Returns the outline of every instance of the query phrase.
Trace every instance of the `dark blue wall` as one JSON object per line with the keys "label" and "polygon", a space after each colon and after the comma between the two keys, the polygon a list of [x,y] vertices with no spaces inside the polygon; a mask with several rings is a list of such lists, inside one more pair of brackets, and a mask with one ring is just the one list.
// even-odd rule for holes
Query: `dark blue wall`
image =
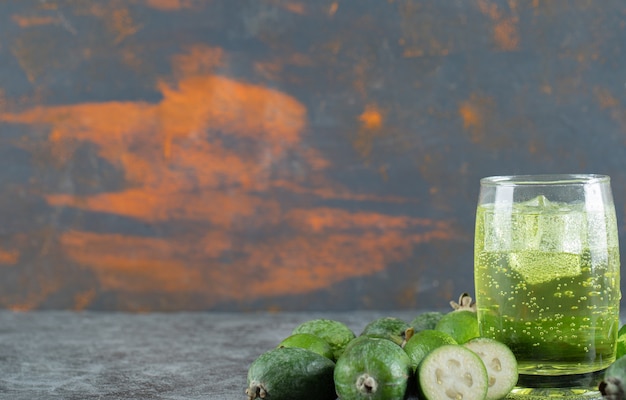
{"label": "dark blue wall", "polygon": [[310,1],[264,0],[214,0],[58,1],[12,0],[0,5],[0,307],[25,310],[54,308],[142,310],[373,309],[440,307],[463,291],[473,291],[473,230],[479,178],[493,174],[590,172],[611,175],[622,239],[626,194],[626,3],[616,0],[599,2],[562,0],[506,1],[330,0]]}

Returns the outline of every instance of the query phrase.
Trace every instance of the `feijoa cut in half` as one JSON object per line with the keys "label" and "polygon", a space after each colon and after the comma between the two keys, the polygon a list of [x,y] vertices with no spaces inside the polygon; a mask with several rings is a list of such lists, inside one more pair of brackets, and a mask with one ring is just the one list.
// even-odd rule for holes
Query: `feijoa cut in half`
{"label": "feijoa cut in half", "polygon": [[273,400],[332,400],[336,399],[333,377],[335,363],[326,357],[306,349],[291,347],[280,347],[268,351],[260,355],[249,367],[247,379],[248,386],[245,391],[248,400],[262,399]]}
{"label": "feijoa cut in half", "polygon": [[337,361],[334,373],[335,390],[340,400],[403,400],[407,393],[409,378],[411,374],[409,357],[400,346],[387,339],[361,336],[353,341]]}
{"label": "feijoa cut in half", "polygon": [[468,348],[478,355],[482,360],[486,368],[488,376],[488,390],[486,400],[496,400],[504,398],[513,388],[516,384],[518,380],[517,360],[511,350],[504,344],[492,339],[484,337],[478,337],[467,342],[463,345]]}
{"label": "feijoa cut in half", "polygon": [[478,355],[465,346],[451,344],[438,347],[432,351],[423,359],[418,368],[418,387],[421,397],[428,400],[484,400],[488,391],[488,377],[486,369],[482,361]]}

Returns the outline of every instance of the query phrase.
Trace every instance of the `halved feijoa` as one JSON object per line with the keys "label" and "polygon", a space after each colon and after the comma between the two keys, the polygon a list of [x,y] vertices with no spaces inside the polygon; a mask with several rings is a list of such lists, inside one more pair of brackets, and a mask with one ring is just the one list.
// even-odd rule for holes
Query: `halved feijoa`
{"label": "halved feijoa", "polygon": [[336,363],[334,374],[335,390],[340,400],[401,400],[405,398],[410,376],[410,361],[407,355],[401,347],[386,339],[369,337],[359,337],[352,342]]}
{"label": "halved feijoa", "polygon": [[331,400],[336,398],[333,377],[335,363],[329,359],[317,353],[301,348],[280,347],[268,351],[259,356],[249,367],[247,379],[248,386],[245,391],[248,400],[260,399],[277,400]]}
{"label": "halved feijoa", "polygon": [[504,398],[513,388],[516,384],[518,379],[517,361],[511,350],[504,344],[489,338],[481,337],[470,340],[464,345],[478,355],[482,360],[486,368],[488,376],[488,385],[487,400],[496,400]]}
{"label": "halved feijoa", "polygon": [[452,400],[456,399],[469,400],[484,400],[488,390],[488,377],[486,369],[481,359],[476,353],[461,345],[443,345],[430,352],[419,365],[418,372],[418,388],[422,397],[428,400]]}

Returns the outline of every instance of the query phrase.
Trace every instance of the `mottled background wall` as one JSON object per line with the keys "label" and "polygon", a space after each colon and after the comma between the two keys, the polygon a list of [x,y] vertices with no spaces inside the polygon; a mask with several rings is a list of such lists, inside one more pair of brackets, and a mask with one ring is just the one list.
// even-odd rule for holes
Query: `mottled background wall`
{"label": "mottled background wall", "polygon": [[612,176],[622,240],[626,231],[626,5],[622,0],[587,1],[569,0],[313,0],[3,0],[0,5],[0,307],[13,309],[224,310],[264,310],[440,307],[472,285],[474,211],[480,177],[495,174],[559,172],[600,172]]}

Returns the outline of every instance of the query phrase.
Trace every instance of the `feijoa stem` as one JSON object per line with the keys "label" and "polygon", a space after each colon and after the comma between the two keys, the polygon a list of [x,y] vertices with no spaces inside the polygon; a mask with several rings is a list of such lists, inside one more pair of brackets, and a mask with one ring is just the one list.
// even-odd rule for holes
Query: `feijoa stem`
{"label": "feijoa stem", "polygon": [[471,296],[466,291],[460,295],[458,303],[454,301],[450,301],[451,307],[456,311],[464,310],[476,312],[476,304]]}
{"label": "feijoa stem", "polygon": [[378,384],[375,378],[366,373],[364,373],[358,377],[356,382],[356,386],[359,392],[366,394],[372,394],[376,392],[378,387]]}
{"label": "feijoa stem", "polygon": [[626,395],[624,389],[623,385],[620,379],[616,377],[606,377],[599,385],[599,389],[605,399],[614,400],[624,399]]}
{"label": "feijoa stem", "polygon": [[402,342],[401,347],[404,348],[406,344],[409,340],[414,334],[414,328],[412,327],[410,327],[406,329],[404,333],[404,338]]}
{"label": "feijoa stem", "polygon": [[252,381],[249,386],[245,391],[248,397],[248,400],[254,400],[258,398],[264,399],[266,397],[267,393],[263,385],[264,384],[259,383],[255,381]]}

